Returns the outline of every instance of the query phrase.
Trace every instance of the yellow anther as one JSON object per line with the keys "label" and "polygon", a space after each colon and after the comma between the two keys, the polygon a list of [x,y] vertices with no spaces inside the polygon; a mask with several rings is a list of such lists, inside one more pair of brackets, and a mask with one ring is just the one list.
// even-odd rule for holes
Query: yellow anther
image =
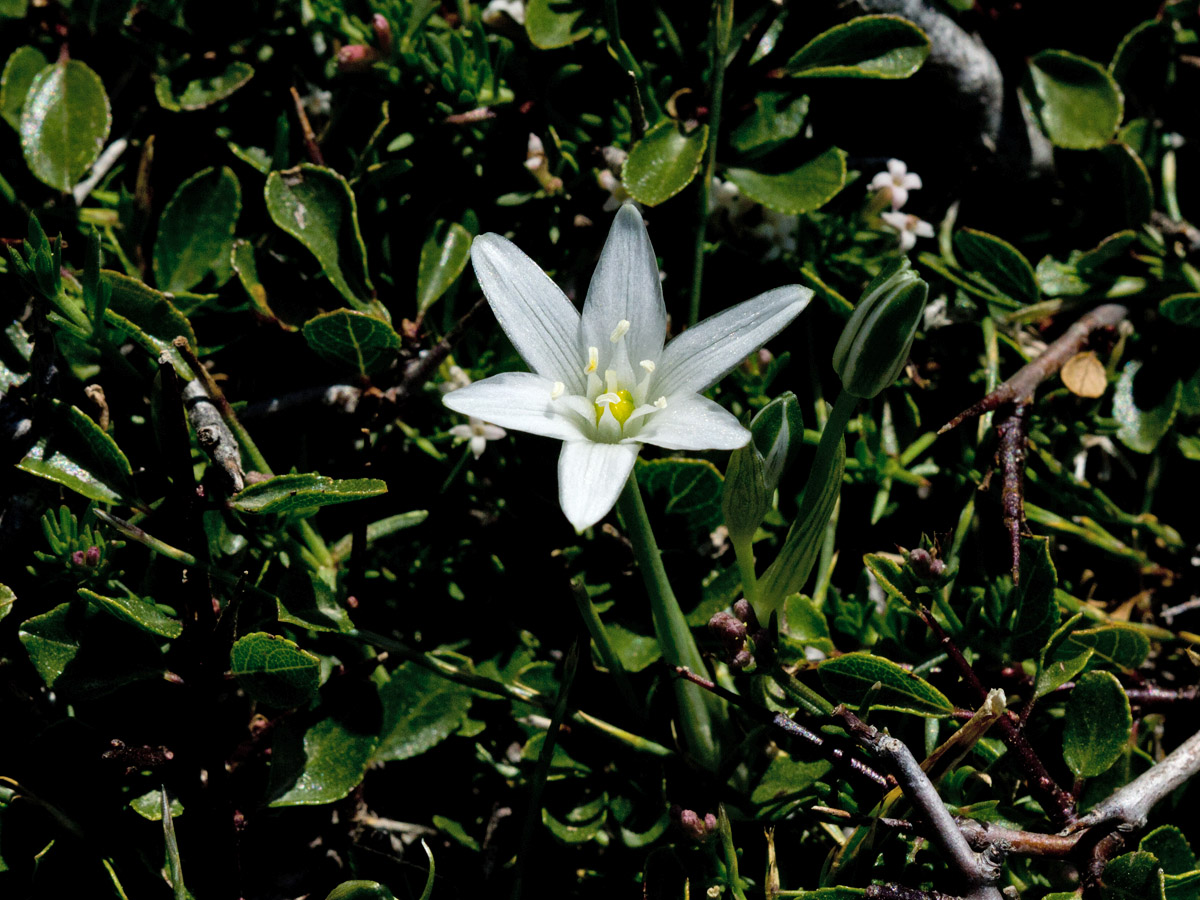
{"label": "yellow anther", "polygon": [[598,348],[594,347],[588,347],[588,362],[584,370],[585,375],[595,372],[598,368]]}
{"label": "yellow anther", "polygon": [[551,396],[551,400],[556,400],[564,394],[565,390],[565,386],[563,382],[555,382],[552,387]]}
{"label": "yellow anther", "polygon": [[643,360],[638,364],[648,373],[653,373],[656,368],[656,364],[651,360]]}
{"label": "yellow anther", "polygon": [[630,330],[631,324],[628,320],[622,319],[617,324],[610,337],[610,341],[615,344]]}

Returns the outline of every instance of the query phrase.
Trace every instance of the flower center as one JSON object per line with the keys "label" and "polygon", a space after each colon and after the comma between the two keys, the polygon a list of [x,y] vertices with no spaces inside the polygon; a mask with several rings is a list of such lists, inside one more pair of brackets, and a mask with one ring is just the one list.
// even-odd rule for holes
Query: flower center
{"label": "flower center", "polygon": [[596,398],[594,402],[597,423],[598,425],[606,407],[610,410],[617,422],[624,425],[634,410],[636,406],[633,396],[628,390],[618,389],[617,391],[605,393]]}

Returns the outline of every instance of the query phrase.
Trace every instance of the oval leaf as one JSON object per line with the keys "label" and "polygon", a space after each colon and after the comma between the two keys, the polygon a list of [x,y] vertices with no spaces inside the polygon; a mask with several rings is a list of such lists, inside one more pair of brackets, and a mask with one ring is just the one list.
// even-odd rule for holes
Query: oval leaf
{"label": "oval leaf", "polygon": [[[163,797],[162,790],[152,790],[130,801],[129,808],[144,818],[150,821],[161,821],[163,817],[162,807]],[[182,804],[177,798],[170,797],[170,813],[173,818],[182,815],[184,808]]]}
{"label": "oval leaf", "polygon": [[1069,149],[1088,149],[1102,147],[1112,138],[1122,118],[1123,100],[1121,92],[1112,78],[1102,67],[1087,59],[1060,50],[1047,50],[1034,55],[1028,63],[1032,90],[1028,98],[1047,135],[1055,145]]}
{"label": "oval leaf", "polygon": [[164,613],[153,603],[142,599],[127,597],[111,597],[102,595],[88,589],[80,589],[78,593],[80,597],[113,616],[144,631],[170,639],[178,638],[182,632],[182,623]]}
{"label": "oval leaf", "polygon": [[402,339],[389,324],[367,313],[342,309],[316,316],[303,326],[303,335],[311,349],[328,362],[365,377],[386,369],[396,358],[402,346]]}
{"label": "oval leaf", "polygon": [[367,310],[373,305],[368,300],[375,291],[368,275],[366,250],[358,222],[355,196],[346,180],[333,170],[309,164],[302,164],[294,168],[270,173],[265,186],[265,198],[269,214],[277,226],[300,241],[316,258],[335,289],[356,309]]}
{"label": "oval leaf", "polygon": [[818,209],[835,196],[846,183],[846,153],[839,148],[833,147],[792,170],[775,173],[744,168],[731,168],[725,175],[745,196],[779,212],[794,214]]}
{"label": "oval leaf", "polygon": [[1039,298],[1039,290],[1034,270],[1026,258],[1013,246],[1000,238],[984,232],[964,228],[957,232],[954,238],[954,246],[965,268],[982,277],[992,287],[1014,300],[1024,303],[1035,303]]}
{"label": "oval leaf", "polygon": [[326,900],[395,900],[394,896],[388,888],[377,882],[361,880],[346,881],[337,886],[327,895]]}
{"label": "oval leaf", "polygon": [[1123,669],[1132,670],[1140,666],[1148,657],[1150,650],[1150,639],[1142,630],[1128,626],[1114,625],[1071,632],[1067,642],[1076,646],[1090,648],[1095,656]]}
{"label": "oval leaf", "polygon": [[1181,384],[1176,382],[1166,397],[1155,408],[1143,409],[1137,405],[1134,395],[1134,384],[1136,376],[1142,365],[1140,360],[1130,360],[1123,369],[1115,389],[1113,404],[1113,414],[1120,424],[1116,434],[1123,444],[1137,453],[1150,454],[1170,428],[1178,409],[1181,393]]}
{"label": "oval leaf", "polygon": [[380,740],[372,758],[374,762],[394,761],[411,758],[427,751],[458,730],[465,719],[473,699],[472,691],[437,676],[424,667],[409,663],[391,672],[391,680],[379,690],[383,706],[383,724]]}
{"label": "oval leaf", "polygon": [[[155,85],[155,96],[163,108],[173,111],[188,111],[201,109],[225,99],[247,83],[254,75],[254,68],[246,62],[232,61],[222,69],[212,74],[199,74],[187,65],[171,75],[157,77]],[[210,66],[210,62],[202,60],[199,65]]]}
{"label": "oval leaf", "polygon": [[272,778],[279,778],[284,770],[297,773],[283,794],[269,803],[273,807],[327,804],[344,798],[361,782],[376,741],[376,735],[365,733],[331,716],[310,727],[301,741],[287,740],[287,733],[277,738],[273,747]]}
{"label": "oval leaf", "polygon": [[459,223],[449,223],[439,220],[422,247],[419,264],[417,288],[417,312],[420,317],[444,294],[464,270],[469,259],[472,234]]}
{"label": "oval leaf", "polygon": [[82,62],[73,59],[58,62],[41,71],[30,86],[22,109],[19,128],[23,153],[31,172],[44,183],[61,191],[69,191],[99,156],[109,133],[111,122],[110,106],[103,84],[98,75]]}
{"label": "oval leaf", "polygon": [[1077,396],[1094,399],[1102,396],[1107,388],[1107,374],[1104,366],[1093,351],[1085,351],[1072,356],[1062,367],[1060,375],[1065,386]]}
{"label": "oval leaf", "polygon": [[91,499],[103,502],[116,502],[122,498],[135,496],[130,463],[113,439],[89,417],[77,408],[53,400],[53,432],[32,447],[17,466],[23,470],[63,485]]}
{"label": "oval leaf", "polygon": [[15,129],[19,129],[21,111],[30,87],[38,74],[48,66],[45,56],[35,47],[27,45],[17,48],[9,57],[0,76],[0,115]]}
{"label": "oval leaf", "polygon": [[553,49],[569,45],[590,33],[593,26],[579,24],[583,14],[583,8],[552,0],[529,0],[525,8],[525,30],[532,44],[541,49]]}
{"label": "oval leaf", "polygon": [[890,15],[872,15],[860,17],[834,27],[817,36],[793,56],[785,68],[788,73],[797,77],[896,79],[906,78],[918,71],[930,53],[930,41],[921,29],[904,18]]}
{"label": "oval leaf", "polygon": [[256,632],[237,639],[231,650],[231,671],[241,688],[254,699],[277,707],[286,708],[301,706],[314,696],[319,685],[320,661],[318,657],[301,649],[291,641],[268,633]]}
{"label": "oval leaf", "polygon": [[1064,720],[1063,743],[1064,760],[1076,777],[1094,777],[1106,771],[1120,756],[1129,739],[1132,727],[1132,717],[1128,698],[1116,678],[1110,672],[1095,671],[1084,674],[1077,682],[1068,701]]}
{"label": "oval leaf", "polygon": [[386,482],[376,479],[361,479],[339,480],[316,474],[289,474],[277,476],[249,486],[230,501],[230,506],[240,511],[255,514],[282,514],[363,499],[387,492]]}
{"label": "oval leaf", "polygon": [[234,173],[227,167],[219,169],[211,167],[196,174],[181,184],[166,206],[159,220],[157,239],[154,246],[153,263],[156,283],[164,291],[185,291],[195,286],[212,271],[216,271],[221,282],[220,274],[228,272],[234,232],[241,207],[240,186]]}
{"label": "oval leaf", "polygon": [[266,319],[273,322],[286,331],[295,331],[297,327],[280,319],[270,307],[267,300],[267,292],[258,275],[254,246],[248,241],[240,239],[233,242],[230,252],[230,266],[246,293],[256,313]]}
{"label": "oval leaf", "polygon": [[196,337],[190,322],[166,295],[131,277],[111,270],[101,270],[101,282],[112,288],[108,310],[118,316],[120,320],[109,320],[118,327],[124,327],[124,323],[130,323],[157,349],[156,354],[166,350],[177,356],[171,342],[178,336],[184,336],[192,347],[196,347]]}
{"label": "oval leaf", "polygon": [[673,120],[665,120],[653,127],[633,146],[623,167],[622,178],[625,187],[636,200],[648,206],[658,205],[678,193],[692,181],[700,167],[708,137],[708,126],[701,126],[686,134]]}
{"label": "oval leaf", "polygon": [[887,709],[927,717],[942,717],[954,713],[954,706],[941,692],[924,680],[891,661],[865,652],[854,652],[825,661],[817,669],[824,687],[839,701],[858,706],[877,681],[881,686],[871,708]]}
{"label": "oval leaf", "polygon": [[46,613],[29,619],[22,623],[19,630],[19,638],[35,668],[47,686],[51,688],[80,651],[79,637],[68,625],[68,617],[71,607],[71,603],[63,603]]}
{"label": "oval leaf", "polygon": [[1176,324],[1192,327],[1200,327],[1200,293],[1185,293],[1172,295],[1159,302],[1159,312],[1170,321]]}

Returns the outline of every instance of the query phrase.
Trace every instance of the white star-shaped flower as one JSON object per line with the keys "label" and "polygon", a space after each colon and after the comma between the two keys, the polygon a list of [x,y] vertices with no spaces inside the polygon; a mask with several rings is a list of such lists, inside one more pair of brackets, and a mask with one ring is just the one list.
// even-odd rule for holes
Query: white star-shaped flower
{"label": "white star-shaped flower", "polygon": [[878,173],[874,177],[869,186],[871,190],[889,189],[891,197],[892,210],[897,210],[904,206],[907,201],[909,191],[923,188],[922,181],[919,175],[908,172],[906,164],[902,161],[894,158],[887,161],[887,171]]}
{"label": "white star-shaped flower", "polygon": [[542,270],[511,242],[493,233],[475,238],[471,252],[475,274],[502,328],[533,372],[498,374],[445,395],[443,403],[452,410],[507,428],[563,440],[558,466],[560,506],[578,532],[596,523],[613,507],[644,443],[672,450],[733,449],[746,445],[751,435],[730,412],[700,394],[797,317],[811,299],[812,291],[796,285],[775,289],[731,308],[691,328],[664,346],[667,319],[655,255],[637,208],[625,204],[615,218],[580,313]]}
{"label": "white star-shaped flower", "polygon": [[475,459],[479,458],[485,450],[488,442],[501,439],[506,436],[506,431],[498,426],[485,422],[478,418],[471,416],[468,420],[468,424],[455,425],[449,429],[449,433],[458,438],[469,441],[469,447]]}
{"label": "white star-shaped flower", "polygon": [[902,252],[907,252],[913,248],[918,237],[925,238],[930,238],[934,237],[933,225],[913,215],[894,211],[880,213],[881,219],[890,227],[898,232],[899,247]]}

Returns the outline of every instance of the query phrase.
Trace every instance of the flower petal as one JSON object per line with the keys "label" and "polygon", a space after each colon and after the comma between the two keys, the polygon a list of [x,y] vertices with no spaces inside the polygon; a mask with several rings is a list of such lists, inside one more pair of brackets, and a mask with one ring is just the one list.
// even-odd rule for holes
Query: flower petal
{"label": "flower petal", "polygon": [[807,305],[813,294],[812,290],[796,285],[791,285],[770,291],[737,305],[690,328],[665,346],[650,396],[698,393],[715,383],[748,355],[758,349],[790,323]]}
{"label": "flower petal", "polygon": [[608,358],[604,348],[610,347],[610,338],[619,321],[628,320],[631,326],[625,338],[631,362],[635,366],[642,360],[657,360],[662,349],[666,330],[666,311],[656,258],[640,214],[634,204],[625,204],[617,213],[591,280],[582,313],[582,350],[591,345],[599,348],[603,358]]}
{"label": "flower petal", "polygon": [[613,444],[584,441],[564,442],[558,465],[560,503],[564,513],[576,531],[582,531],[600,520],[612,509],[631,471],[640,448],[638,443]]}
{"label": "flower petal", "polygon": [[537,374],[511,372],[492,376],[445,395],[442,400],[445,406],[457,412],[506,428],[564,440],[579,440],[582,433],[565,407],[560,412],[551,398],[553,382]]}
{"label": "flower petal", "polygon": [[736,417],[715,402],[698,394],[684,394],[669,398],[667,407],[646,418],[646,423],[637,433],[635,440],[673,450],[735,449],[743,446],[751,439],[751,433],[739,423]]}
{"label": "flower petal", "polygon": [[579,357],[579,314],[557,285],[522,251],[505,238],[491,233],[478,236],[472,244],[471,258],[478,281],[502,328],[528,365],[540,375],[562,382],[575,393],[583,388],[582,363]]}

